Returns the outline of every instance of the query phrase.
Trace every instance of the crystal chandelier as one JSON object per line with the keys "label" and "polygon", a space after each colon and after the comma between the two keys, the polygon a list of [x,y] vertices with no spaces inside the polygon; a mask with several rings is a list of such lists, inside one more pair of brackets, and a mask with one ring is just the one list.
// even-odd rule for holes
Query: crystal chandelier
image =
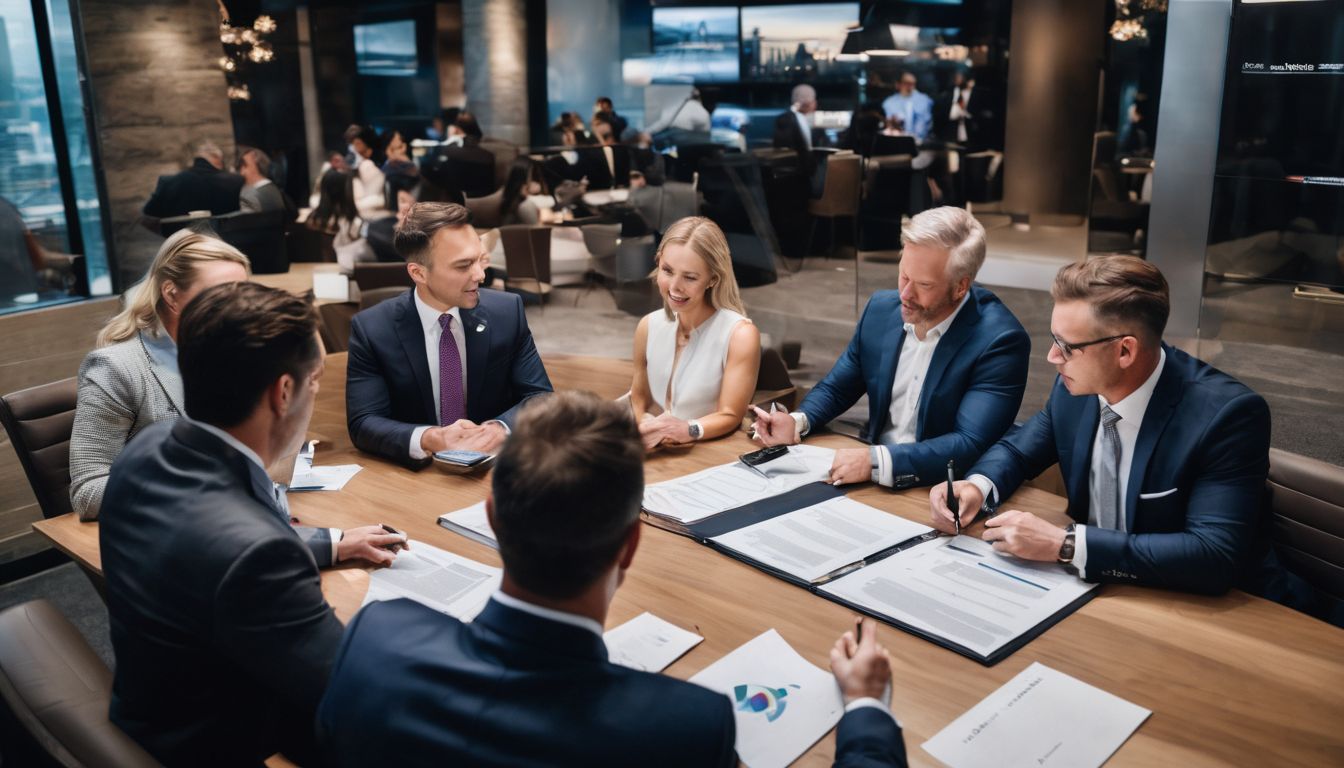
{"label": "crystal chandelier", "polygon": [[218,65],[225,74],[228,86],[227,93],[231,100],[241,101],[250,100],[250,91],[242,76],[244,63],[262,64],[274,60],[274,50],[265,37],[277,29],[277,22],[268,15],[259,15],[250,27],[236,27],[231,24],[229,13],[222,0],[217,0],[220,16],[220,39],[226,53],[218,61]]}

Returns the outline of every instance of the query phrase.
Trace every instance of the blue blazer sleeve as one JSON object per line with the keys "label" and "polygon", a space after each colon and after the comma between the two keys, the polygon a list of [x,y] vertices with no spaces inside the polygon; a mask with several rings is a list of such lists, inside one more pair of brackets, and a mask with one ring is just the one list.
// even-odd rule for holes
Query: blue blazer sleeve
{"label": "blue blazer sleeve", "polygon": [[[999,499],[986,499],[986,504],[996,505],[1013,494],[1026,479],[1035,477],[1059,460],[1055,438],[1052,415],[1055,397],[1063,390],[1063,385],[1057,380],[1047,405],[1021,427],[992,446],[965,475],[982,474],[993,482],[1000,495]],[[1091,553],[1089,537],[1089,559]]]}
{"label": "blue blazer sleeve", "polygon": [[835,768],[906,768],[907,760],[902,731],[890,714],[873,707],[860,707],[844,715],[837,726]]}
{"label": "blue blazer sleeve", "polygon": [[[1201,449],[1194,459],[1195,472],[1185,502],[1185,530],[1171,533],[1132,533],[1088,527],[1087,533],[1087,579],[1135,584],[1217,595],[1234,586],[1256,549],[1268,462],[1270,411],[1262,396],[1248,392],[1228,402],[1217,414],[1201,438]],[[1158,503],[1181,504],[1180,493]]]}
{"label": "blue blazer sleeve", "polygon": [[530,398],[552,392],[553,388],[535,345],[525,314],[523,302],[519,299],[516,303],[516,319],[518,331],[516,335],[510,372],[512,388],[519,396],[518,402],[497,417],[512,430],[519,410]]}
{"label": "blue blazer sleeve", "polygon": [[848,345],[826,376],[807,394],[799,408],[807,416],[810,429],[815,430],[825,425],[854,405],[866,391],[866,382],[861,363],[862,335],[873,304],[871,300],[866,306]]}
{"label": "blue blazer sleeve", "polygon": [[411,435],[419,425],[401,422],[390,418],[391,402],[387,383],[362,323],[362,318],[357,315],[352,322],[348,353],[346,392],[347,418],[348,431],[354,444],[358,449],[396,461],[413,468],[424,466],[429,462],[411,460],[409,449]]}
{"label": "blue blazer sleeve", "polygon": [[1024,394],[1030,357],[1030,339],[1020,326],[997,336],[974,363],[971,387],[962,396],[956,413],[953,431],[913,443],[884,446],[892,457],[893,476],[916,475],[925,484],[936,481],[945,470],[948,458],[954,459],[956,467],[964,469],[973,465],[988,448],[1011,428]]}

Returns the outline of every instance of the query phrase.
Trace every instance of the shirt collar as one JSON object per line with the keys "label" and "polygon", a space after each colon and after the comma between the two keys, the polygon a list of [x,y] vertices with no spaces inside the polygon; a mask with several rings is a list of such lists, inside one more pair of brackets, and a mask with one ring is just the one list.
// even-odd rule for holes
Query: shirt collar
{"label": "shirt collar", "polygon": [[580,628],[591,632],[599,637],[603,637],[603,626],[592,618],[571,613],[547,608],[530,603],[497,590],[491,598],[507,607],[542,618]]}
{"label": "shirt collar", "polygon": [[[971,294],[969,289],[955,310],[946,318],[927,332],[923,341],[927,342],[931,340],[941,338],[955,320],[969,299]],[[904,323],[904,329],[906,333],[911,335],[918,340],[918,336],[914,336],[915,328],[912,323]]]}
{"label": "shirt collar", "polygon": [[163,329],[161,325],[156,323],[153,327],[140,330],[140,335],[143,343],[152,361],[163,367],[176,371],[178,367],[177,358],[177,347],[175,342]]}
{"label": "shirt collar", "polygon": [[[412,288],[415,305],[425,334],[429,336],[432,329],[439,326],[439,319],[443,313],[428,305],[420,296],[417,288]],[[446,314],[453,316],[455,323],[461,328],[461,319],[460,308],[454,306]]]}
{"label": "shirt collar", "polygon": [[189,422],[222,440],[227,444],[245,456],[266,474],[266,468],[259,455],[248,446],[229,433],[213,425],[183,416]]}
{"label": "shirt collar", "polygon": [[270,179],[266,178],[263,178],[251,185],[253,189],[258,189],[266,185],[274,183]]}
{"label": "shirt collar", "polygon": [[1109,404],[1103,396],[1098,395],[1098,400],[1102,406],[1108,406],[1124,421],[1128,421],[1136,425],[1140,425],[1158,381],[1165,365],[1166,357],[1165,350],[1161,349],[1159,363],[1141,386],[1117,403]]}

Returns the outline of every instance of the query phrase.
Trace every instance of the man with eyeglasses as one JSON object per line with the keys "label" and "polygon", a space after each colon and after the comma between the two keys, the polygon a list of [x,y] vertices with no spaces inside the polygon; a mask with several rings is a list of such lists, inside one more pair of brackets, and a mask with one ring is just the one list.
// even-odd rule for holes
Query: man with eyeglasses
{"label": "man with eyeglasses", "polygon": [[[1045,409],[990,449],[954,488],[964,526],[987,504],[991,509],[1029,479],[1058,461],[1066,484],[1072,524],[1063,529],[1027,512],[1008,510],[989,517],[983,537],[998,550],[1028,560],[1066,562],[1089,581],[1128,583],[1215,594],[1235,586],[1257,591],[1276,570],[1266,553],[1262,502],[1268,465],[1270,412],[1264,399],[1230,376],[1160,341],[1169,312],[1168,285],[1158,268],[1130,255],[1088,259],[1062,268],[1054,281],[1049,360],[1060,372]],[[933,524],[946,532],[955,528],[943,484],[929,494]]]}

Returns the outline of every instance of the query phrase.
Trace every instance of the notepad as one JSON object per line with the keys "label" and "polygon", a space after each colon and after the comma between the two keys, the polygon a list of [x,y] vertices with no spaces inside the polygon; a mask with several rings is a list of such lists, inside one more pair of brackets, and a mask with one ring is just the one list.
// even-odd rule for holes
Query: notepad
{"label": "notepad", "polygon": [[704,637],[681,628],[647,612],[605,633],[604,640],[612,663],[647,672],[660,672],[702,641]]}

